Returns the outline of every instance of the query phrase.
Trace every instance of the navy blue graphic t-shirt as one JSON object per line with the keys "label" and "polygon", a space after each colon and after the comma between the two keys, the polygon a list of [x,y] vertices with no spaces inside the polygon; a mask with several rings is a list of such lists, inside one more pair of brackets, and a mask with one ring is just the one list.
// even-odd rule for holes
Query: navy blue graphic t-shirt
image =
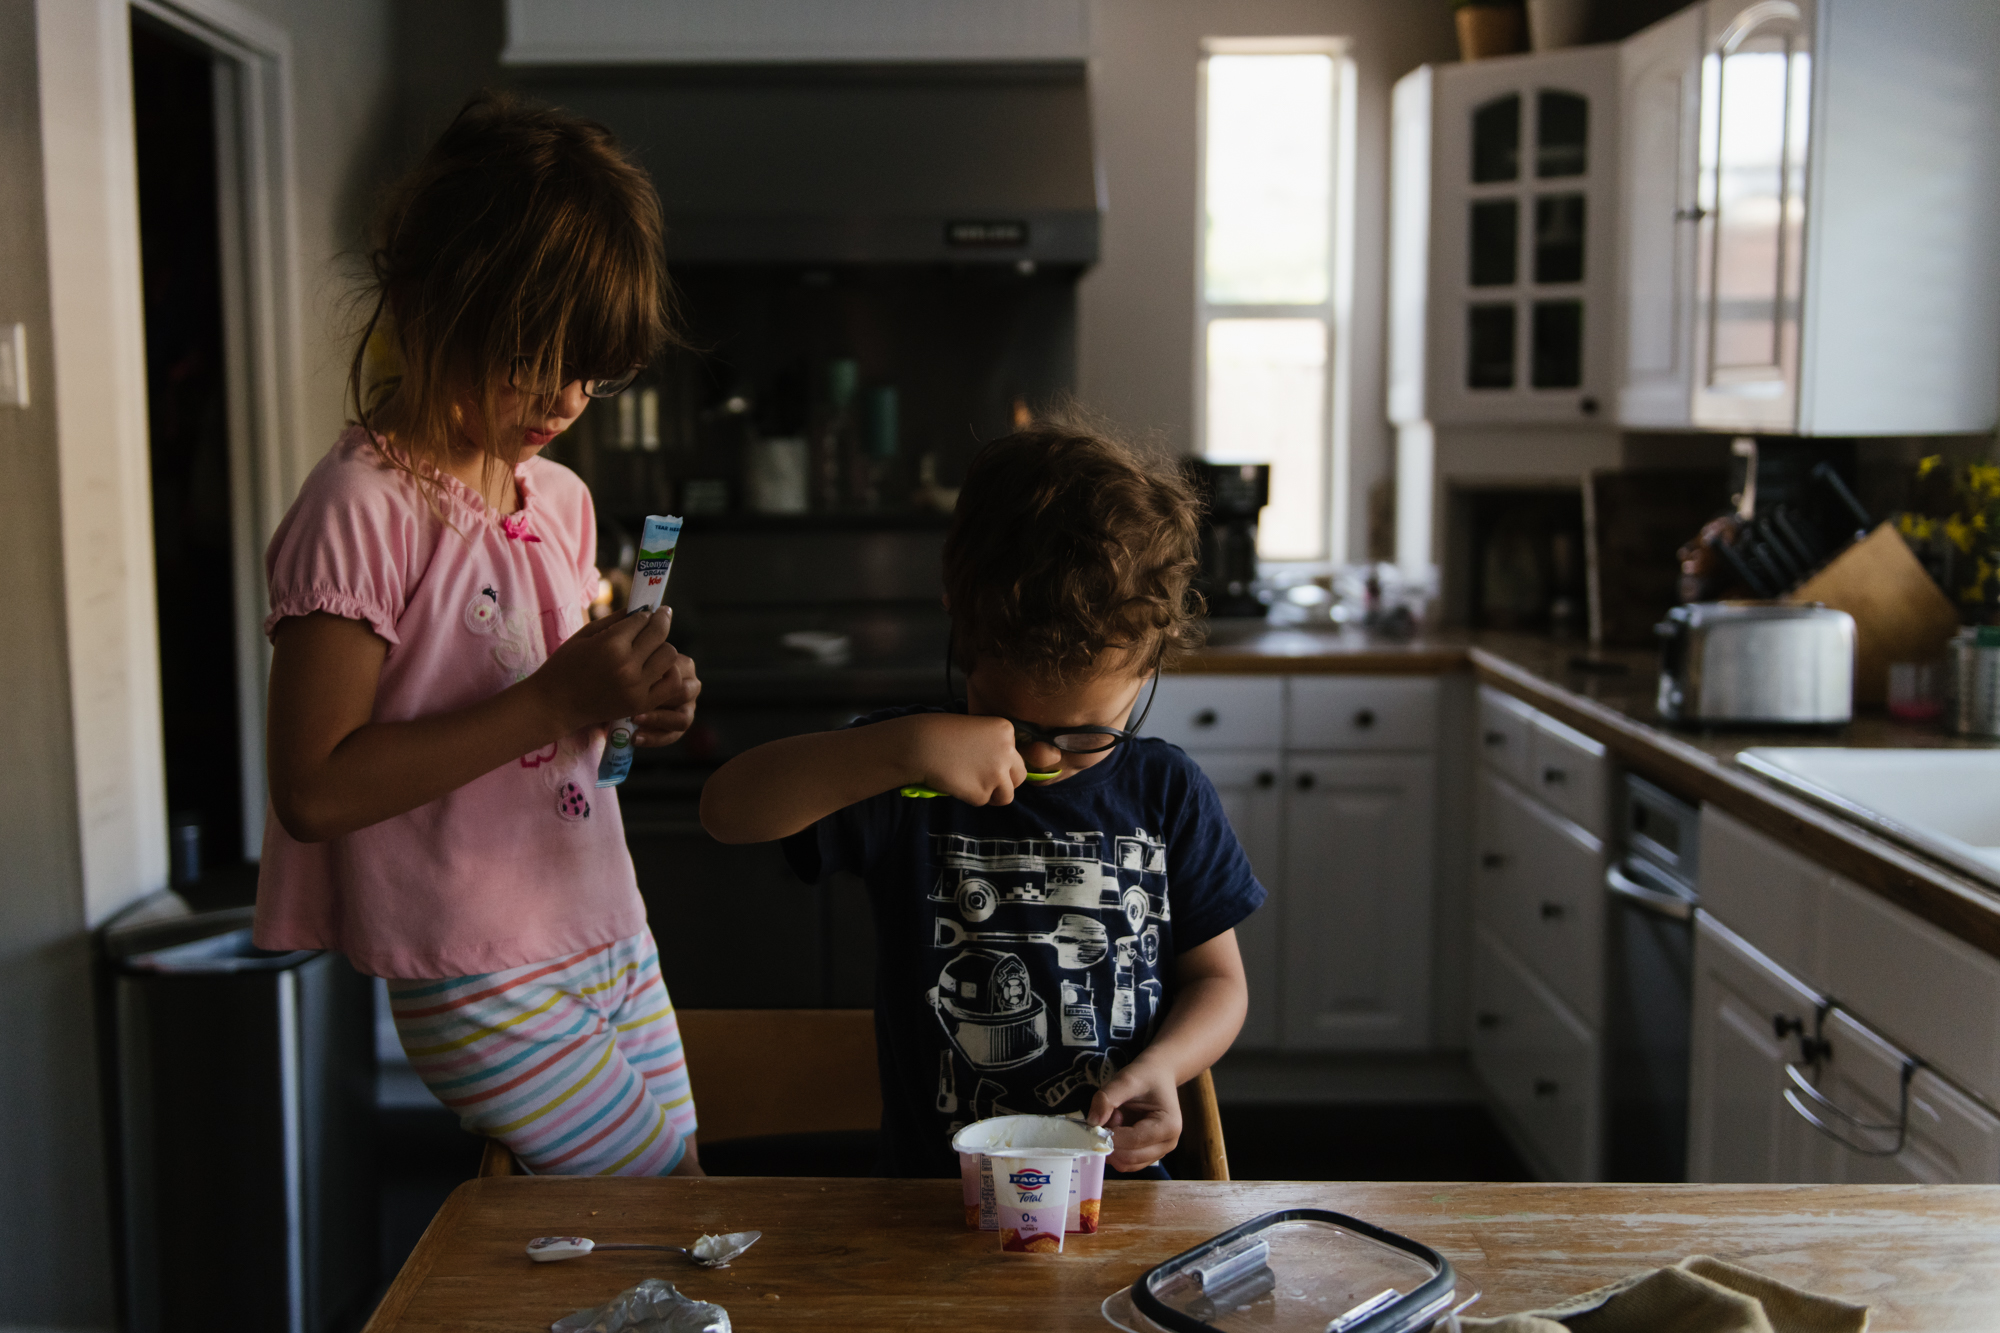
{"label": "navy blue graphic t-shirt", "polygon": [[[875,1005],[886,1169],[903,1176],[957,1175],[950,1139],[960,1126],[988,1116],[1086,1111],[1096,1090],[1143,1049],[1173,994],[1174,958],[1234,927],[1266,899],[1207,779],[1184,751],[1160,739],[1121,742],[1103,761],[1047,787],[1022,786],[1009,806],[972,807],[949,797],[911,798],[892,790],[842,810],[783,841],[791,867],[809,883],[843,869],[864,878],[873,904],[878,958]],[[854,725],[864,725],[931,709],[901,708],[871,714]]]}

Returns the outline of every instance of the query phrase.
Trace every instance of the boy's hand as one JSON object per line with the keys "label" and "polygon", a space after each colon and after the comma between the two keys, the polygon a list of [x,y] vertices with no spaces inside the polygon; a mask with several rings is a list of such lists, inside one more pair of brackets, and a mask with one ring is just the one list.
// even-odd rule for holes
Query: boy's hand
{"label": "boy's hand", "polygon": [[1119,1171],[1133,1171],[1149,1166],[1170,1152],[1178,1143],[1183,1123],[1173,1069],[1162,1061],[1152,1061],[1144,1054],[1118,1073],[1096,1093],[1086,1118],[1090,1124],[1112,1128],[1114,1148],[1108,1164]]}
{"label": "boy's hand", "polygon": [[915,783],[976,806],[1011,804],[1015,790],[1026,780],[1026,767],[1017,749],[1013,725],[1002,717],[937,714],[918,714],[908,718],[911,732],[909,762],[917,776]]}

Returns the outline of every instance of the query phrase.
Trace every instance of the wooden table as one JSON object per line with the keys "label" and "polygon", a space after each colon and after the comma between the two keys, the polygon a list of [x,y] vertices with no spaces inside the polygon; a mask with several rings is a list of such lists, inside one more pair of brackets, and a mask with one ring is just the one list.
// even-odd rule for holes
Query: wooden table
{"label": "wooden table", "polygon": [[[552,1320],[658,1275],[696,1298],[721,1302],[738,1330],[787,1329],[1101,1330],[1100,1302],[1156,1263],[1245,1218],[1280,1207],[1317,1206],[1356,1215],[1435,1246],[1457,1267],[1461,1291],[1484,1291],[1474,1312],[1491,1315],[1530,1309],[1696,1253],[1708,1253],[1813,1291],[1874,1306],[1874,1332],[2000,1329],[2000,1186],[1714,1186],[1197,1182],[1107,1184],[1102,1233],[1070,1237],[1061,1256],[1002,1256],[994,1234],[965,1231],[956,1182],[800,1179],[684,1179],[483,1178],[459,1187],[439,1212],[365,1332],[544,1330]],[[604,1241],[690,1243],[699,1234],[755,1228],[765,1237],[729,1270],[700,1271],[674,1255],[617,1251],[549,1265],[529,1262],[522,1249],[531,1236],[572,1233]]]}

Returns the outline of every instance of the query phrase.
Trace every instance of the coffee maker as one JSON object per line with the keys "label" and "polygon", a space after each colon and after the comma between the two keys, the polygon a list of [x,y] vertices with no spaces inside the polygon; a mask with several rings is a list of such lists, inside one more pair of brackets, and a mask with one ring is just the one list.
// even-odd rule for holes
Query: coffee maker
{"label": "coffee maker", "polygon": [[1262,617],[1267,610],[1255,595],[1253,584],[1257,576],[1257,532],[1259,512],[1269,501],[1269,464],[1223,464],[1190,459],[1188,472],[1205,500],[1208,520],[1203,534],[1201,570],[1195,585],[1205,600],[1210,618]]}

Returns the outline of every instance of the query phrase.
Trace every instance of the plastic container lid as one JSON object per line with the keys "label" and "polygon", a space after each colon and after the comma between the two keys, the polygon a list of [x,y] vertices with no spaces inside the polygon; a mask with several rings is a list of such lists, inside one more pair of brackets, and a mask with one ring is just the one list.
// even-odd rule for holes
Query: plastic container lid
{"label": "plastic container lid", "polygon": [[[1448,1261],[1428,1246],[1343,1214],[1311,1208],[1269,1212],[1156,1266],[1130,1287],[1130,1305],[1143,1333],[1155,1328],[1185,1333],[1291,1333],[1401,1333],[1428,1328],[1454,1304],[1456,1277]],[[1119,1323],[1109,1300],[1104,1313]]]}

